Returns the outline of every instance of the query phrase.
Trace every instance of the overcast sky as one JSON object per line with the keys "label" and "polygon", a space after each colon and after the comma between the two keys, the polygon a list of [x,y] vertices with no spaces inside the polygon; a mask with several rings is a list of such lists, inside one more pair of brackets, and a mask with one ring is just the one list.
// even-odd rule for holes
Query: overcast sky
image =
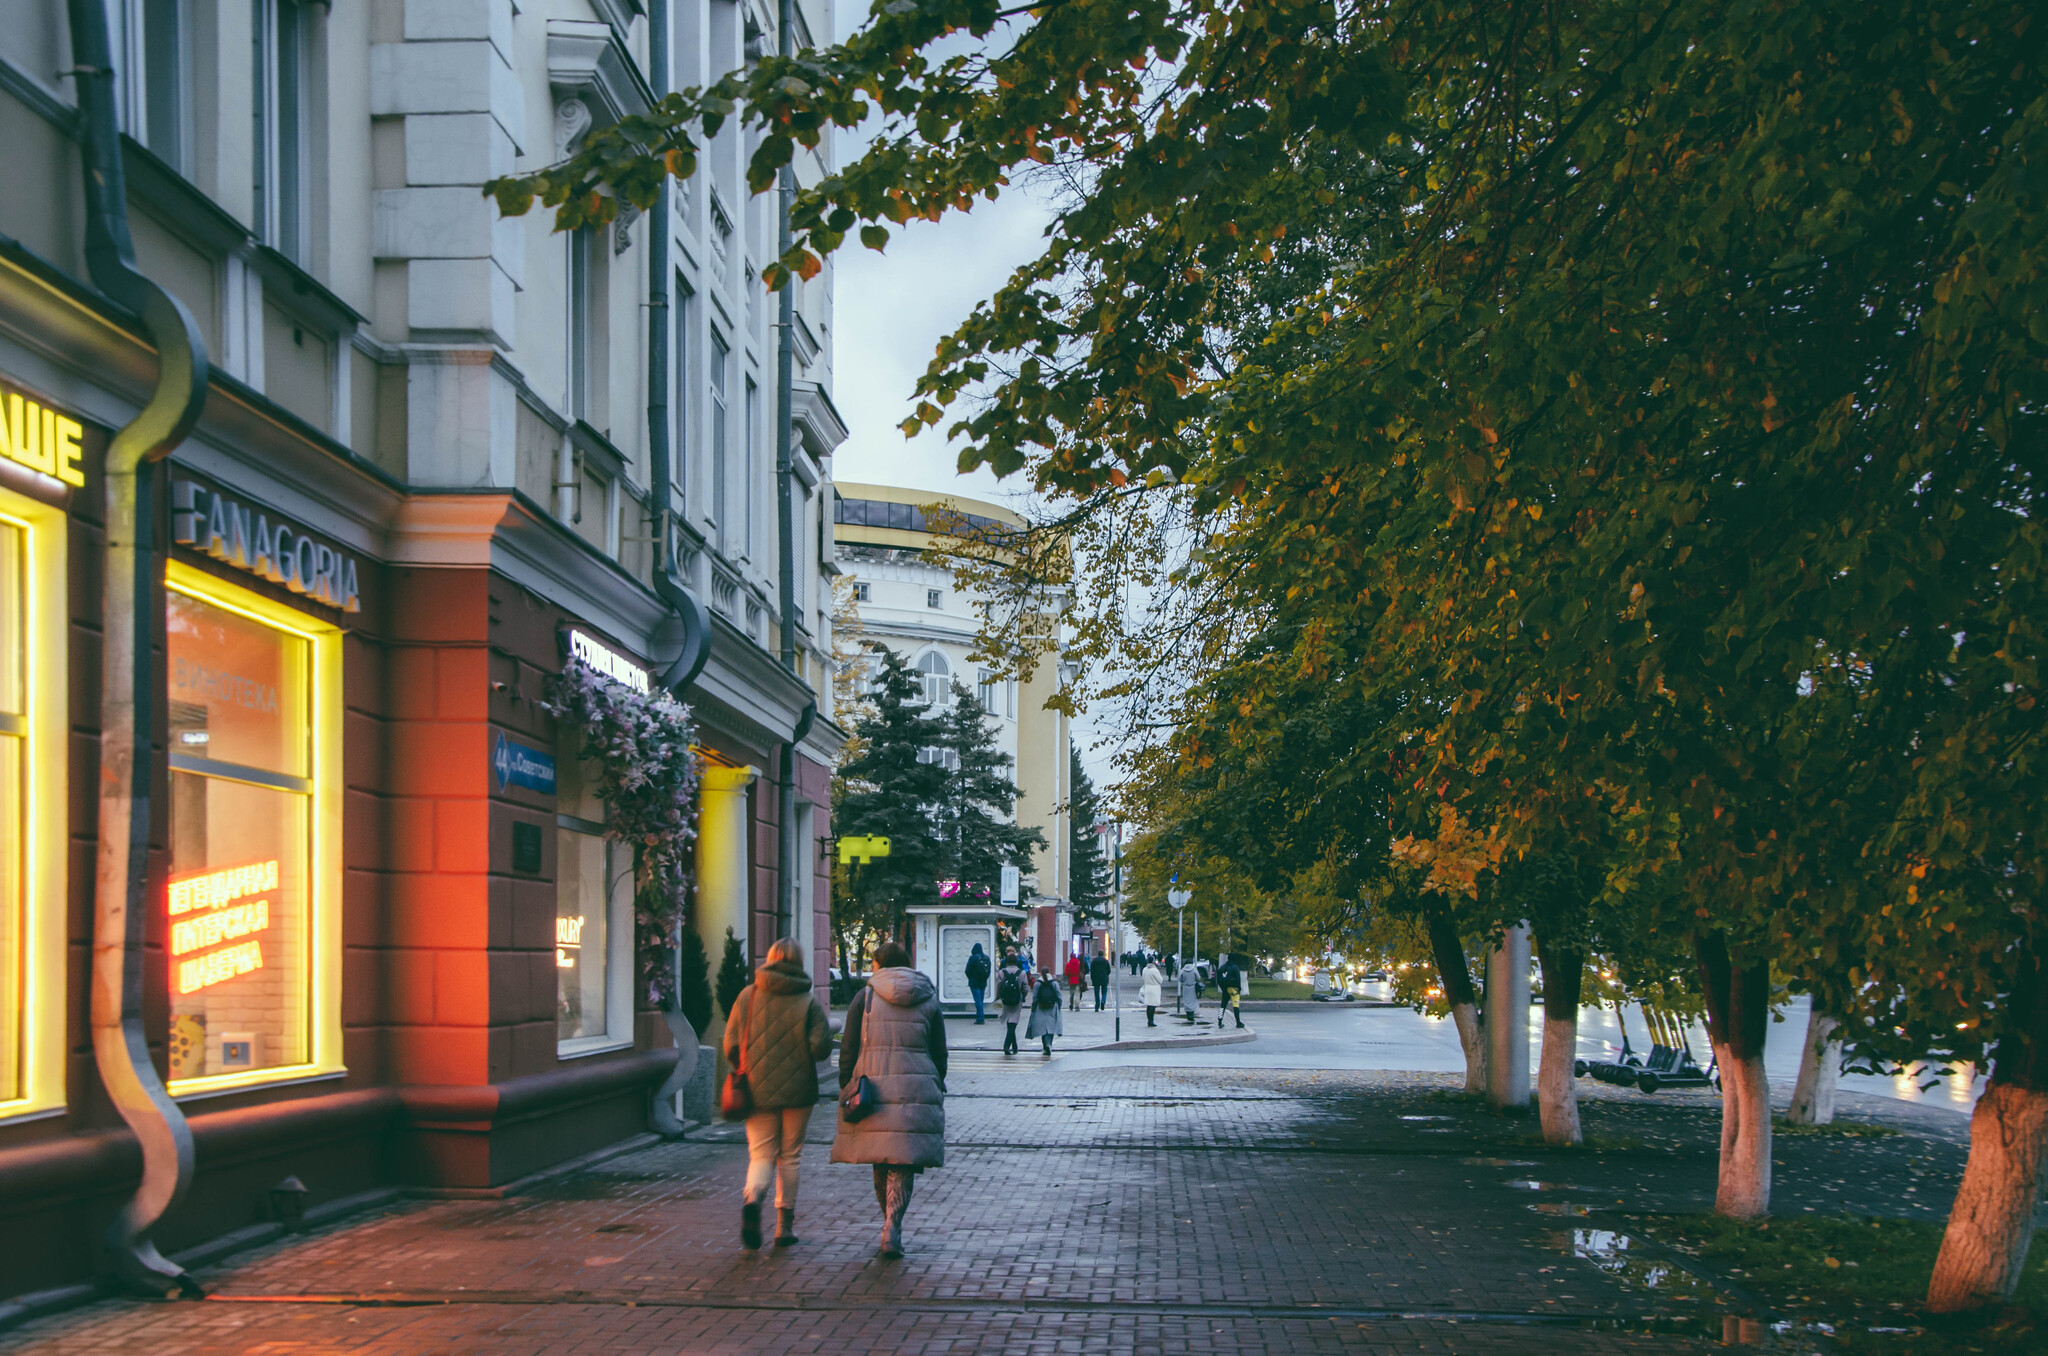
{"label": "overcast sky", "polygon": [[[978,201],[972,211],[892,229],[889,245],[881,253],[861,247],[853,236],[834,257],[834,400],[849,429],[849,439],[835,453],[832,475],[838,480],[948,492],[1009,504],[1022,503],[1028,488],[1017,475],[1001,482],[984,467],[964,476],[956,472],[957,448],[947,446],[943,431],[954,415],[910,440],[897,427],[913,412],[915,383],[931,361],[938,341],[968,317],[977,302],[993,294],[1015,269],[1040,253],[1052,209],[1043,197],[1013,185],[994,202]],[[1075,736],[1092,781],[1105,788],[1113,776],[1107,750],[1091,750],[1096,723],[1085,713],[1075,724]],[[842,28],[848,33],[865,13],[865,6],[841,3]],[[855,138],[842,135],[837,149],[842,162],[860,153]]]}

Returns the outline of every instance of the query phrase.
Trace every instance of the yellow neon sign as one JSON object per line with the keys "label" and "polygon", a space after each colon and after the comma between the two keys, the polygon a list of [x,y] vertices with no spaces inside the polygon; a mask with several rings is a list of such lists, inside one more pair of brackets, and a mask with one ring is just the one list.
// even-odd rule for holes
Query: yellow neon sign
{"label": "yellow neon sign", "polygon": [[81,465],[83,428],[78,421],[15,392],[0,399],[0,454],[34,471],[78,487],[85,483]]}

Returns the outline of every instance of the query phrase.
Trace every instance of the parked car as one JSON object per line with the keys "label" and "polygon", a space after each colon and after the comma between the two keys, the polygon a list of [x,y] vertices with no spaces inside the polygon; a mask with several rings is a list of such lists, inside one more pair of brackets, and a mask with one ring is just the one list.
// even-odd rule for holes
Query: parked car
{"label": "parked car", "polygon": [[830,967],[828,971],[830,1002],[835,1006],[849,1005],[854,995],[867,985],[869,977],[868,972],[849,974],[836,967]]}

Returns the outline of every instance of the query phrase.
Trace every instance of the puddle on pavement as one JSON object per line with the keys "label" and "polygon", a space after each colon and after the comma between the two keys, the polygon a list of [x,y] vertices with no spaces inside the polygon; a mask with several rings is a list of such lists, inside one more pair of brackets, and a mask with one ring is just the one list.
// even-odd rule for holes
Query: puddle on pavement
{"label": "puddle on pavement", "polygon": [[1515,1168],[1538,1165],[1535,1160],[1519,1160],[1491,1157],[1468,1157],[1460,1160],[1463,1165],[1471,1166],[1507,1168]]}
{"label": "puddle on pavement", "polygon": [[1454,1119],[1448,1115],[1428,1114],[1420,1115],[1402,1115],[1397,1118],[1405,1122],[1444,1122]]}
{"label": "puddle on pavement", "polygon": [[1587,1261],[1627,1286],[1654,1290],[1668,1299],[1695,1300],[1711,1295],[1711,1288],[1682,1268],[1633,1252],[1629,1235],[1605,1229],[1574,1229],[1552,1236],[1546,1242],[1575,1258]]}
{"label": "puddle on pavement", "polygon": [[1530,1205],[1528,1209],[1540,1214],[1579,1217],[1589,1215],[1597,1207],[1567,1202],[1539,1202]]}
{"label": "puddle on pavement", "polygon": [[1503,1184],[1512,1189],[1536,1191],[1544,1191],[1560,1189],[1559,1184],[1535,1180],[1520,1179],[1507,1181]]}

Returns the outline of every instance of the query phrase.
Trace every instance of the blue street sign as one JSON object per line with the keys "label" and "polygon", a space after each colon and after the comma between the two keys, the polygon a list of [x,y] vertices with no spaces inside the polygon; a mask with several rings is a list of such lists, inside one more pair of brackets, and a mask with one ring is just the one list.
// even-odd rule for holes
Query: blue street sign
{"label": "blue street sign", "polygon": [[500,730],[493,753],[492,766],[501,793],[512,785],[551,795],[555,793],[557,782],[556,760],[552,754],[511,740]]}

